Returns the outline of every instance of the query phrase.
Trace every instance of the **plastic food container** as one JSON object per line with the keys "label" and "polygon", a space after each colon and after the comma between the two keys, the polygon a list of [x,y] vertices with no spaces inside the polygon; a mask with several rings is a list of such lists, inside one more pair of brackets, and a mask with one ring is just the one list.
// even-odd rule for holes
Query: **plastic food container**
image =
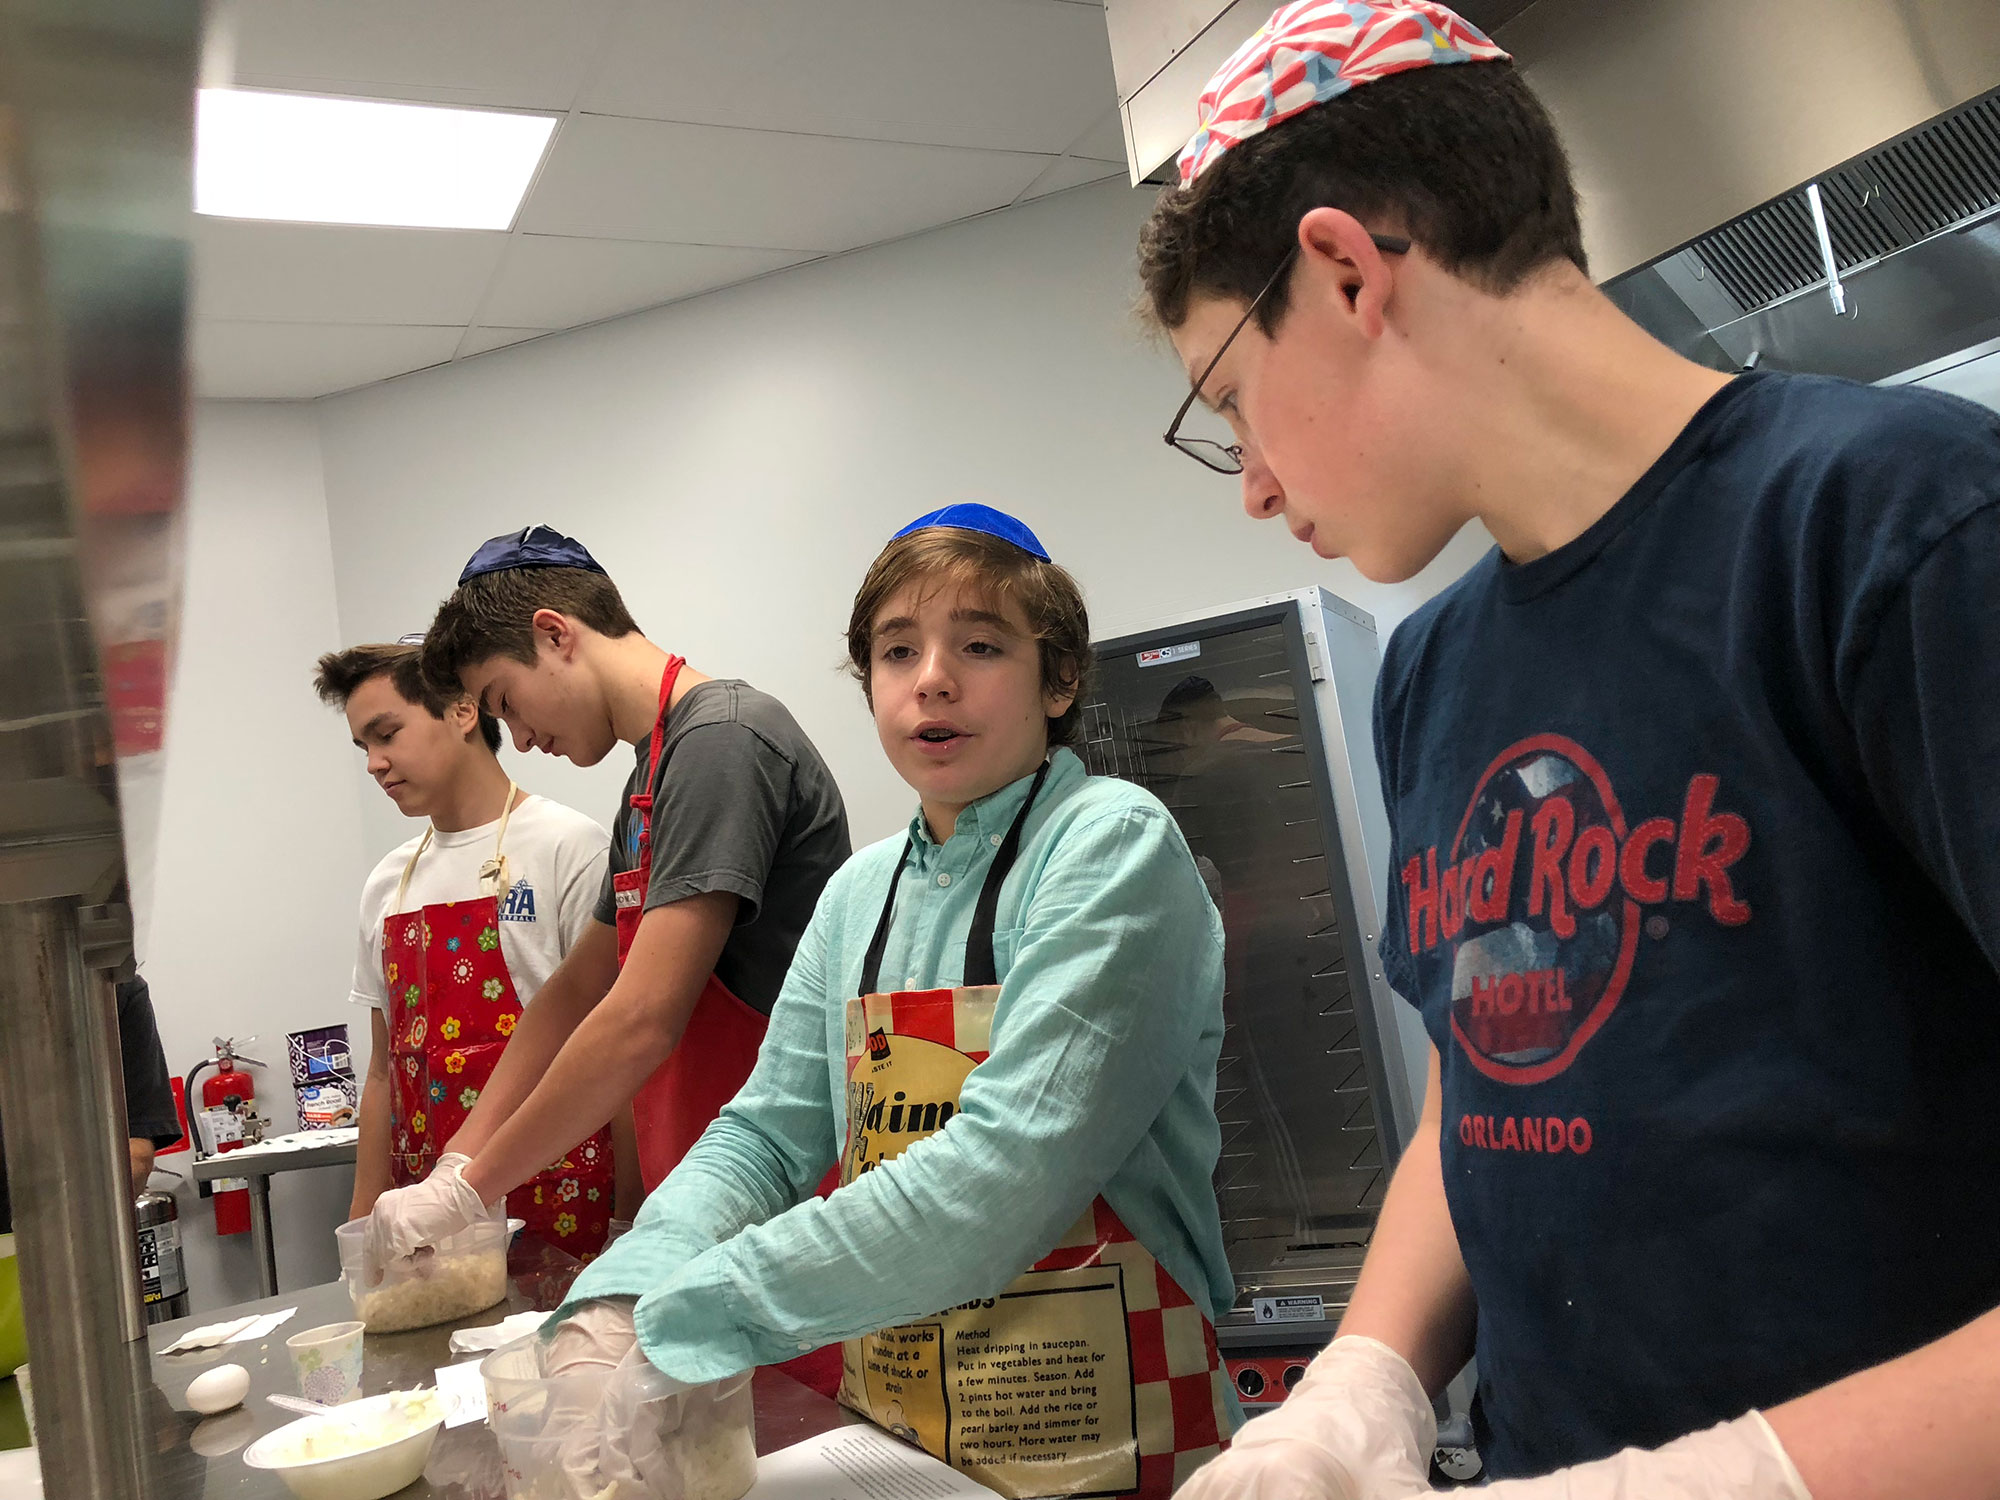
{"label": "plastic food container", "polygon": [[398,1332],[463,1318],[503,1300],[507,1293],[506,1260],[511,1221],[497,1217],[475,1224],[407,1262],[383,1268],[381,1281],[368,1285],[363,1254],[365,1219],[350,1221],[336,1230],[343,1275],[356,1317],[370,1334]]}
{"label": "plastic food container", "polygon": [[[509,1500],[567,1500],[615,1489],[619,1500],[738,1500],[755,1483],[757,1472],[751,1375],[690,1387],[659,1372],[636,1352],[615,1370],[597,1369],[550,1378],[542,1374],[547,1345],[538,1333],[496,1350],[481,1363],[490,1424],[499,1445]],[[605,1432],[615,1435],[610,1444],[596,1441]]]}
{"label": "plastic food container", "polygon": [[414,1392],[393,1392],[348,1404],[334,1413],[306,1417],[275,1430],[250,1446],[242,1455],[248,1467],[275,1472],[299,1500],[381,1500],[415,1481],[422,1473],[446,1414],[446,1405],[433,1389]]}

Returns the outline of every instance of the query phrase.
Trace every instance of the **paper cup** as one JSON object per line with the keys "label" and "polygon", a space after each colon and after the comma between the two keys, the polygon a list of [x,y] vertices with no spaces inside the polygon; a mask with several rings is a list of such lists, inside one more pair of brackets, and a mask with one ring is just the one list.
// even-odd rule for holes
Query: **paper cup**
{"label": "paper cup", "polygon": [[363,1363],[363,1324],[355,1320],[312,1328],[286,1339],[286,1347],[291,1352],[300,1396],[331,1406],[360,1398]]}
{"label": "paper cup", "polygon": [[18,1366],[13,1372],[23,1409],[24,1416],[29,1432],[30,1445],[33,1446],[37,1441],[35,1430],[31,1383],[29,1366],[25,1363]]}

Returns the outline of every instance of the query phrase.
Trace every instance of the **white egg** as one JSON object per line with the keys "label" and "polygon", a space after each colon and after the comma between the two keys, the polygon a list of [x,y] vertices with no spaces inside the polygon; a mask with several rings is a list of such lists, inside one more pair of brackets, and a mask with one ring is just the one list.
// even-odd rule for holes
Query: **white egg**
{"label": "white egg", "polygon": [[186,1399],[191,1409],[201,1414],[212,1414],[228,1410],[241,1404],[249,1389],[249,1375],[243,1367],[232,1363],[219,1366],[196,1377],[187,1388]]}

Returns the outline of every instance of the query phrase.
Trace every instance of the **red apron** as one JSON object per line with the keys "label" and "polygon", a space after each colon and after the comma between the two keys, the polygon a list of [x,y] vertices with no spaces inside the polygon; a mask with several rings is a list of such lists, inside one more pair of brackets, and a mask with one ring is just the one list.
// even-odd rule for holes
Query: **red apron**
{"label": "red apron", "polygon": [[[638,1090],[633,1106],[643,1186],[648,1195],[669,1175],[714,1118],[748,1080],[767,1027],[767,1018],[737,997],[711,973],[676,1050]],[[638,861],[635,869],[614,874],[618,961],[622,970],[638,931],[651,874],[651,790],[657,778],[671,694],[685,660],[674,655],[663,673],[644,786],[628,800],[639,820]],[[776,1366],[822,1394],[833,1396],[841,1380],[840,1346],[831,1345]],[[820,1194],[830,1191],[835,1177],[830,1172]]]}
{"label": "red apron", "polygon": [[[640,1088],[633,1105],[643,1187],[649,1195],[677,1165],[712,1120],[748,1080],[767,1027],[767,1018],[737,997],[711,973],[675,1051]],[[635,869],[614,874],[618,963],[622,969],[638,932],[651,873],[651,790],[657,778],[671,693],[685,661],[674,655],[663,673],[645,783],[628,801],[638,820],[638,861]]]}
{"label": "red apron", "polygon": [[[994,1295],[846,1343],[842,1402],[1006,1497],[1123,1495],[1162,1500],[1228,1444],[1226,1380],[1212,1325],[1192,1299],[1100,1196],[1051,1251]],[[840,1168],[843,1185],[897,1157],[910,1145],[944,1127],[958,1108],[963,1080],[984,1061],[999,994],[992,942],[1000,888],[1018,853],[1021,830],[1048,769],[1045,763],[987,873],[967,942],[965,983],[955,989],[886,993],[875,991],[908,845],[898,866],[846,1020],[848,1134]]]}
{"label": "red apron", "polygon": [[[412,873],[436,830],[428,829],[402,875],[392,915],[384,919],[382,963],[390,1001],[392,1174],[397,1187],[423,1180],[473,1107],[518,1022],[521,1008],[499,939],[500,900],[509,886],[501,846],[517,793],[511,782],[492,857],[481,870],[479,898],[402,911]],[[507,1194],[507,1211],[551,1244],[586,1260],[602,1249],[608,1233],[615,1184],[609,1131],[600,1130],[559,1162]]]}

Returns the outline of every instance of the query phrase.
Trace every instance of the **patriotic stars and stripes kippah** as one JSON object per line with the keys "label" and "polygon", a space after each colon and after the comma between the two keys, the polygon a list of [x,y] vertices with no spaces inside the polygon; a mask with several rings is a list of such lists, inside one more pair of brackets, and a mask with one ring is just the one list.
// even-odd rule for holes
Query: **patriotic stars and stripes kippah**
{"label": "patriotic stars and stripes kippah", "polygon": [[1186,186],[1236,144],[1352,88],[1398,72],[1439,64],[1512,60],[1483,33],[1442,5],[1423,0],[1371,3],[1367,0],[1299,0],[1280,9],[1213,74],[1197,104],[1201,125],[1178,158],[1181,185]]}

